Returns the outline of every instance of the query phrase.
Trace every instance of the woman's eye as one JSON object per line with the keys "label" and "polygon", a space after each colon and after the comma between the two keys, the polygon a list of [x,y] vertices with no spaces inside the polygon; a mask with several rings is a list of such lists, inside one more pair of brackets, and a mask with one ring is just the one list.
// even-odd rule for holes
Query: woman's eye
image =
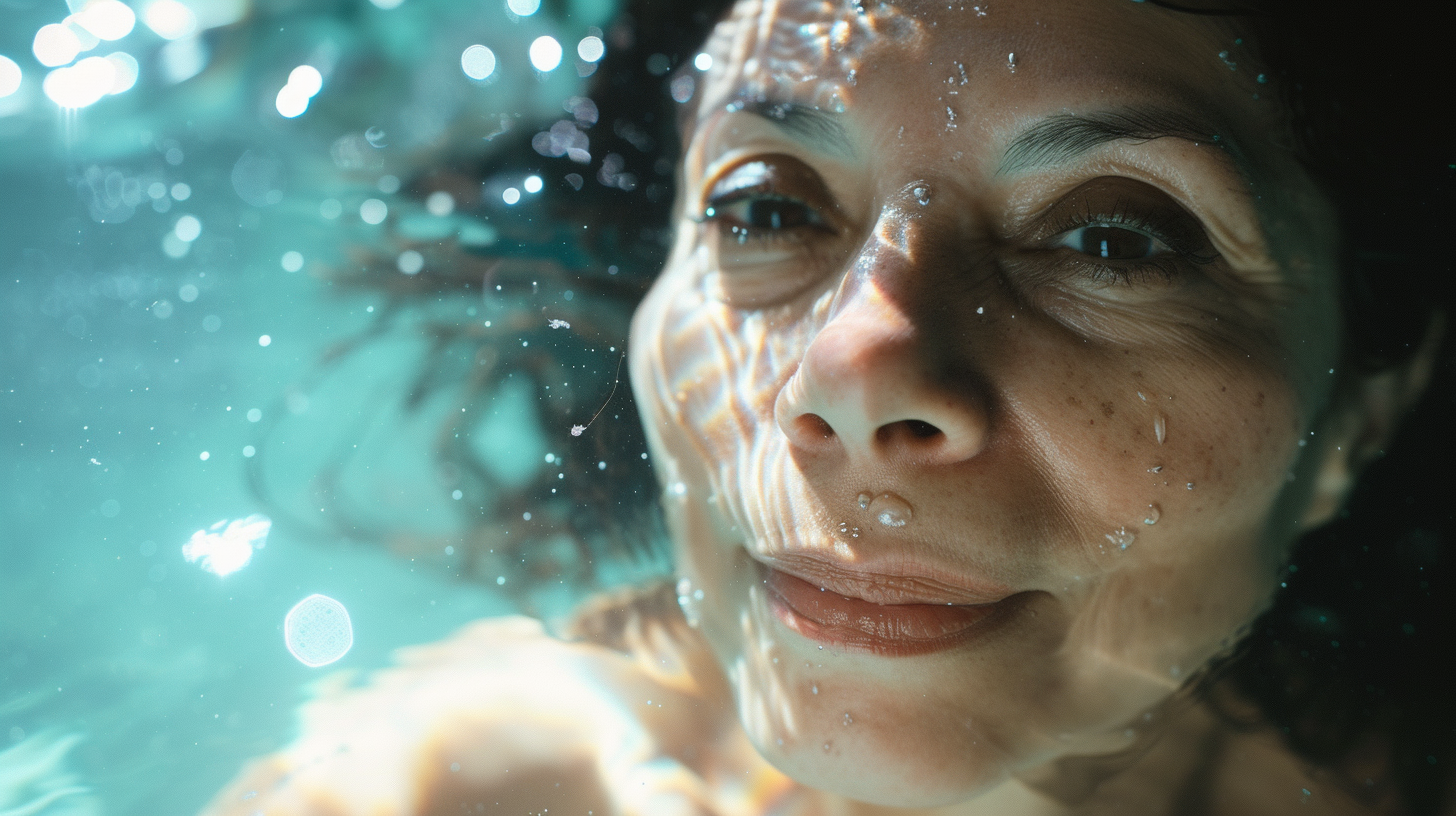
{"label": "woman's eye", "polygon": [[1153,236],[1141,231],[1125,227],[1106,224],[1088,224],[1064,233],[1054,242],[1054,246],[1065,247],[1079,253],[1103,260],[1120,261],[1144,260],[1172,251],[1164,242]]}
{"label": "woman's eye", "polygon": [[729,232],[742,244],[753,237],[771,240],[793,236],[801,237],[810,232],[835,232],[831,222],[834,210],[833,199],[817,173],[800,161],[788,156],[767,156],[742,163],[727,170],[711,184],[704,201],[701,220]]}
{"label": "woman's eye", "polygon": [[805,227],[824,227],[824,221],[813,208],[801,201],[786,197],[770,195],[750,195],[734,199],[710,202],[704,213],[704,220],[726,222],[729,226],[739,228],[739,235],[745,237],[751,231],[790,230]]}

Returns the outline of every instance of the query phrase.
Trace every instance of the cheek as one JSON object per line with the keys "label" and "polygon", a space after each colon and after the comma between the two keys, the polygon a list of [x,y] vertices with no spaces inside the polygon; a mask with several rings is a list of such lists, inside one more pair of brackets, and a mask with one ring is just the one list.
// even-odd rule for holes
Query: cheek
{"label": "cheek", "polygon": [[1286,492],[1301,489],[1290,477],[1297,457],[1302,412],[1288,376],[1244,352],[1178,343],[1172,334],[1165,349],[1122,349],[1088,344],[1066,345],[1028,332],[1021,366],[1008,388],[1016,394],[1012,437],[1031,449],[1026,458],[1044,468],[1045,499],[1065,521],[1054,557],[1063,584],[1053,585],[1073,617],[1063,652],[1070,674],[1113,691],[1112,675],[1134,676],[1173,688],[1222,649],[1261,611],[1273,591],[1277,566],[1295,530],[1299,512],[1279,501]]}

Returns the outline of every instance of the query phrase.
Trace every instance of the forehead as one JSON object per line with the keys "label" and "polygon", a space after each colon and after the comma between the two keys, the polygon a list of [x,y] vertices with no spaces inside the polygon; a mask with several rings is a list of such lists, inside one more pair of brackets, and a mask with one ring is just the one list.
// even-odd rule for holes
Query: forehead
{"label": "forehead", "polygon": [[982,103],[988,92],[1022,104],[1063,104],[1075,108],[1079,100],[1110,96],[1169,99],[1200,107],[1258,100],[1257,65],[1251,48],[1238,33],[1239,20],[1177,12],[1132,0],[908,0],[880,3],[845,0],[740,0],[715,30],[705,49],[715,58],[698,106],[704,112],[741,101],[784,100],[838,113],[854,100],[867,101],[892,84],[894,102],[923,104],[944,101],[953,108],[979,89]]}

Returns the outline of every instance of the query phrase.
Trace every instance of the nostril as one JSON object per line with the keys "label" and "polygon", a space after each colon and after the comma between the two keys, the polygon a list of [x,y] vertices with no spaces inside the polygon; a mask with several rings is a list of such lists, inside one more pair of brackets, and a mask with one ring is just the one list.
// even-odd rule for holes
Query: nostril
{"label": "nostril", "polygon": [[835,436],[835,432],[830,424],[818,414],[806,413],[794,420],[795,430],[802,439],[809,440],[826,440],[831,439]]}
{"label": "nostril", "polygon": [[940,429],[930,423],[919,420],[912,419],[905,421],[905,425],[910,434],[916,438],[925,439],[933,437],[941,433]]}
{"label": "nostril", "polygon": [[924,421],[911,419],[898,421],[881,426],[876,432],[876,443],[883,448],[892,448],[898,445],[908,445],[919,448],[923,442],[945,436],[937,426]]}

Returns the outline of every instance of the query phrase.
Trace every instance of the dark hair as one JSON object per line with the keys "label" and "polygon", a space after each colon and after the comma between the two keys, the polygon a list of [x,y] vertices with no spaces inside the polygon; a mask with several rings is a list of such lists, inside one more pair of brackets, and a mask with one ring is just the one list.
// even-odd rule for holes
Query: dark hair
{"label": "dark hair", "polygon": [[[408,193],[451,189],[500,233],[487,248],[408,240],[337,275],[338,283],[386,291],[391,299],[376,328],[414,319],[434,343],[432,361],[408,387],[408,404],[421,405],[433,390],[467,379],[467,396],[437,450],[464,494],[473,532],[453,568],[464,579],[491,580],[508,573],[537,579],[506,583],[527,608],[539,607],[530,590],[550,579],[582,591],[665,571],[668,562],[645,445],[620,366],[630,312],[665,260],[678,135],[670,85],[678,76],[678,99],[692,86],[683,66],[730,3],[635,0],[604,35],[610,47],[589,91],[594,106],[539,125],[487,155],[453,156],[410,182]],[[1450,801],[1456,751],[1456,703],[1440,661],[1453,632],[1450,467],[1456,448],[1456,368],[1448,341],[1439,355],[1428,393],[1380,460],[1370,465],[1338,519],[1298,541],[1274,601],[1233,651],[1197,680],[1214,701],[1229,691],[1244,705],[1225,707],[1230,718],[1249,727],[1274,727],[1298,755],[1340,774],[1355,797],[1383,811],[1435,815]],[[1249,47],[1268,68],[1268,87],[1290,110],[1297,153],[1339,213],[1348,378],[1409,362],[1451,305],[1452,267],[1444,230],[1456,220],[1452,191],[1453,146],[1432,120],[1452,77],[1440,20],[1413,20],[1408,11],[1376,13],[1356,4],[1283,0],[1195,8],[1153,1],[1174,11],[1219,14],[1250,30]],[[517,487],[492,476],[469,441],[470,430],[502,384],[517,375],[533,383],[538,418],[563,451],[562,464]],[[525,167],[542,168],[548,187],[531,209],[501,207],[478,195],[482,182]],[[417,307],[451,293],[486,299],[503,316],[490,327],[420,319]],[[395,273],[392,258],[406,244],[430,257],[424,273],[409,278]],[[609,567],[622,562],[642,568],[614,575]],[[553,330],[547,317],[570,322],[570,331]],[[565,152],[567,140],[588,154]],[[1251,703],[1258,716],[1239,718]]]}

